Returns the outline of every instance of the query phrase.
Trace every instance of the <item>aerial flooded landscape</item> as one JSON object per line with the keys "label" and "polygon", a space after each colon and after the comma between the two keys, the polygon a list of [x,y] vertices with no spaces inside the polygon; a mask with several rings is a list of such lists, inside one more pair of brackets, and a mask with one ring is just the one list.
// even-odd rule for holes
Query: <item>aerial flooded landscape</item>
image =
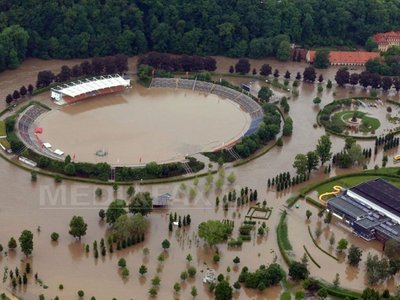
{"label": "aerial flooded landscape", "polygon": [[172,1],[112,0],[96,1],[27,0],[23,1],[0,1],[0,175],[0,300],[113,299],[282,299],[400,299],[400,4],[397,0],[333,1],[312,0],[252,1]]}

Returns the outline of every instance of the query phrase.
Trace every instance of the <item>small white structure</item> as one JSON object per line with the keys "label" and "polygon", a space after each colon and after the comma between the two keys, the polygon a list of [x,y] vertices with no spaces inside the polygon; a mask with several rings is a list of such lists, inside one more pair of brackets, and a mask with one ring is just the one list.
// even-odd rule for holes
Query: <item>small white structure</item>
{"label": "small white structure", "polygon": [[64,152],[59,149],[57,149],[53,152],[57,155],[62,156],[64,155]]}
{"label": "small white structure", "polygon": [[32,167],[36,167],[37,166],[36,162],[33,161],[29,159],[22,156],[19,157],[19,161],[20,161]]}
{"label": "small white structure", "polygon": [[49,149],[53,146],[49,143],[43,143],[43,146],[48,149]]}
{"label": "small white structure", "polygon": [[215,283],[217,280],[216,273],[215,275],[215,270],[211,269],[207,269],[207,270],[203,279],[203,283],[209,283],[207,284]]}

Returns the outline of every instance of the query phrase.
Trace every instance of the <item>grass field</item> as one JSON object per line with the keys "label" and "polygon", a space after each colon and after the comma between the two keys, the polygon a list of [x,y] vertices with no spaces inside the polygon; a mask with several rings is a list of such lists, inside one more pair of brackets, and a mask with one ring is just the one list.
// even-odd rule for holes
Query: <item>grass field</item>
{"label": "grass field", "polygon": [[366,181],[371,180],[378,178],[382,178],[386,180],[399,187],[400,187],[400,180],[397,180],[393,178],[387,178],[380,176],[373,175],[369,175],[365,174],[365,175],[356,176],[339,179],[322,185],[316,188],[316,191],[320,194],[327,192],[333,191],[333,186],[338,185],[344,188],[350,188],[356,185]]}
{"label": "grass field", "polygon": [[2,136],[6,136],[6,132],[5,123],[4,121],[0,121],[0,137]]}
{"label": "grass field", "polygon": [[359,117],[362,121],[362,123],[359,128],[361,132],[363,132],[367,133],[373,131],[374,131],[380,127],[380,121],[377,119],[368,115],[367,113],[359,111],[354,111],[344,110],[346,111],[342,111],[335,114],[334,117],[335,118],[341,122],[342,122],[343,127],[353,116],[355,112],[358,119]]}

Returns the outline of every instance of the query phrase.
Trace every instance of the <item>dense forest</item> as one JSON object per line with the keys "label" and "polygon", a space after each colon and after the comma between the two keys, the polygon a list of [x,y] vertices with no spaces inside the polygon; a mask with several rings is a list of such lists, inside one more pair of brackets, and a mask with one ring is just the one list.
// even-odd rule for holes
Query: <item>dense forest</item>
{"label": "dense forest", "polygon": [[289,42],[307,46],[350,46],[363,45],[369,36],[377,32],[398,29],[400,17],[400,2],[396,0],[300,0],[198,0],[194,1],[180,0],[32,0],[0,0],[0,69],[15,68],[25,57],[54,58],[75,58],[112,55],[118,53],[133,55],[151,50],[174,53],[204,55],[214,55],[219,54],[237,57],[246,56],[256,58],[274,55],[286,59]]}

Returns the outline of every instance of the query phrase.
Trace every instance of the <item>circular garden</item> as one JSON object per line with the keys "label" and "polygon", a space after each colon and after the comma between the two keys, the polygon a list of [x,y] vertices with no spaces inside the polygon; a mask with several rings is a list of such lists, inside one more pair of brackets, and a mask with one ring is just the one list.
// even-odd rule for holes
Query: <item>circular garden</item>
{"label": "circular garden", "polygon": [[341,136],[351,136],[357,138],[373,138],[379,135],[392,132],[396,129],[393,122],[390,121],[397,112],[392,112],[391,107],[387,106],[378,99],[374,98],[348,98],[344,99],[336,100],[328,104],[322,109],[318,115],[318,123],[324,126],[327,131],[333,134]]}

